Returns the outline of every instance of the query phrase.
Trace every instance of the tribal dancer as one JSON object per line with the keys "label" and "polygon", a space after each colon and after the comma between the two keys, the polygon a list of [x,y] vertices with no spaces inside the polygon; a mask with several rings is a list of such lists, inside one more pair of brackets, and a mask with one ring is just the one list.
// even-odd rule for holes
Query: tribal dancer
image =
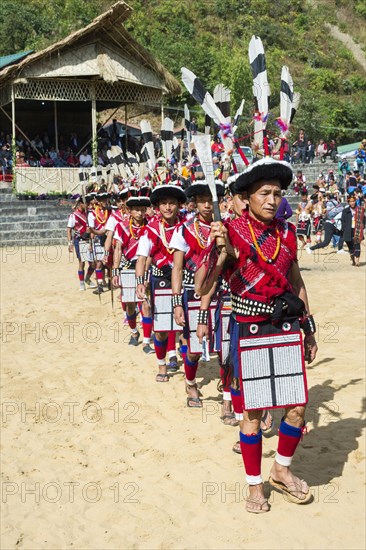
{"label": "tribal dancer", "polygon": [[[230,326],[230,350],[233,372],[233,386],[240,388],[242,398],[243,420],[240,425],[240,442],[249,491],[246,507],[249,512],[258,513],[268,512],[270,508],[264,493],[261,473],[262,439],[260,423],[265,408],[284,407],[285,411],[279,429],[279,439],[276,457],[270,473],[269,483],[284,494],[292,502],[302,504],[312,499],[307,483],[294,476],[289,468],[296,449],[306,428],[304,419],[307,394],[304,360],[312,363],[316,356],[315,323],[310,313],[306,290],[298,266],[295,227],[290,223],[274,219],[281,200],[281,189],[286,189],[292,180],[292,169],[288,163],[268,158],[264,158],[246,169],[236,180],[235,188],[248,202],[248,209],[226,228],[217,223],[212,224],[211,238],[213,242],[196,274],[195,288],[198,294],[209,293],[215,280],[224,268],[229,274],[233,313],[233,321]],[[225,237],[226,245],[219,251],[215,245],[215,237]],[[300,326],[305,334],[303,346]]]}
{"label": "tribal dancer", "polygon": [[93,256],[95,260],[96,266],[97,289],[94,293],[99,294],[103,292],[104,274],[102,261],[104,257],[104,245],[106,238],[106,229],[105,227],[110,214],[110,210],[108,207],[108,202],[109,194],[101,189],[96,195],[96,203],[93,209],[88,212],[88,227],[91,234]]}
{"label": "tribal dancer", "polygon": [[[139,240],[146,231],[146,210],[150,203],[150,199],[146,196],[139,196],[140,191],[135,188],[129,188],[129,197],[126,202],[130,219],[117,223],[114,234],[115,243],[116,245],[113,258],[112,282],[115,287],[121,286],[122,290],[122,295],[121,299],[126,305],[126,311],[128,323],[131,330],[131,336],[129,341],[129,345],[137,346],[139,342],[140,333],[138,332],[136,319],[137,317],[136,305],[138,300],[136,296],[136,277],[135,270],[137,258],[137,251]],[[152,321],[149,303],[146,300],[142,302],[141,309],[144,336],[143,341],[143,351],[148,354],[155,352],[150,346],[152,327]]]}
{"label": "tribal dancer", "polygon": [[[201,252],[208,246],[213,212],[212,197],[208,184],[204,181],[197,181],[187,189],[186,194],[189,198],[194,197],[196,202],[197,214],[176,229],[169,246],[174,250],[174,255],[172,277],[172,300],[176,325],[183,326],[183,333],[185,340],[184,344],[181,348],[186,378],[187,406],[194,408],[202,407],[202,403],[199,397],[199,392],[196,382],[196,374],[202,350],[199,340],[200,335],[196,333],[197,325],[206,325],[209,319],[209,312],[210,296],[206,297],[204,307],[194,290],[194,275]],[[217,186],[218,196],[223,196],[224,186],[220,182]]]}
{"label": "tribal dancer", "polygon": [[318,244],[321,240],[321,238],[323,227],[323,218],[326,210],[324,206],[323,195],[320,193],[314,193],[311,197],[313,208],[313,225],[316,237],[316,241]]}
{"label": "tribal dancer", "polygon": [[97,286],[91,281],[91,276],[94,272],[94,268],[92,258],[88,262],[89,265],[85,279],[84,278],[85,261],[81,259],[80,252],[80,248],[79,244],[81,239],[85,243],[85,239],[89,240],[89,236],[87,232],[87,218],[85,206],[80,197],[76,202],[72,212],[69,217],[67,228],[67,235],[69,252],[72,252],[74,248],[78,261],[78,276],[80,284],[80,290],[82,291],[86,290],[85,284],[89,285],[92,289]]}
{"label": "tribal dancer", "polygon": [[302,249],[304,249],[307,243],[311,243],[311,216],[313,207],[311,201],[308,200],[308,195],[306,191],[301,193],[301,201],[298,205],[296,212],[296,234],[299,239],[302,243]]}
{"label": "tribal dancer", "polygon": [[103,262],[106,264],[108,260],[110,252],[112,249],[113,240],[113,236],[117,223],[125,221],[129,219],[129,215],[126,210],[126,201],[128,197],[128,188],[127,188],[112,195],[115,203],[115,207],[112,207],[111,213],[105,226],[106,234],[106,240],[104,245],[105,255]]}
{"label": "tribal dancer", "polygon": [[150,197],[152,203],[158,210],[158,215],[150,220],[143,235],[140,240],[137,252],[138,259],[136,266],[137,295],[139,299],[143,300],[146,294],[147,284],[145,275],[147,259],[151,257],[152,263],[151,288],[153,327],[154,333],[154,344],[158,365],[157,382],[169,382],[168,369],[173,372],[178,369],[176,358],[166,365],[166,355],[170,337],[173,344],[175,354],[175,332],[181,329],[174,323],[171,296],[171,282],[173,262],[173,249],[169,248],[174,231],[183,221],[178,212],[180,207],[186,200],[185,192],[177,185],[165,184],[156,186]]}

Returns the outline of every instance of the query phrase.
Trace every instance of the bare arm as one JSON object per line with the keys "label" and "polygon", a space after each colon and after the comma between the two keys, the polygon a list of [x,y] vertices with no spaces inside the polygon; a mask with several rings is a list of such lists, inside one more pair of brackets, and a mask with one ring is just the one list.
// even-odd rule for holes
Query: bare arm
{"label": "bare arm", "polygon": [[[183,268],[184,262],[184,252],[179,250],[175,250],[174,255],[172,274],[172,294],[176,294],[180,295],[182,291]],[[181,326],[185,326],[185,320],[184,311],[181,306],[174,307],[174,317],[177,324]]]}
{"label": "bare arm", "polygon": [[[113,259],[113,269],[115,269],[119,268],[122,252],[122,243],[118,240],[116,240],[116,245],[114,250]],[[117,276],[113,276],[112,278],[112,282],[115,287],[118,287],[120,284],[119,277]]]}
{"label": "bare arm", "polygon": [[228,257],[234,258],[238,257],[237,251],[232,246],[228,238],[227,229],[219,222],[213,222],[211,225],[211,230],[210,239],[214,240],[218,237],[225,238],[225,246],[221,248],[215,266],[208,279],[207,276],[208,266],[202,265],[197,271],[195,275],[195,290],[198,295],[205,295],[210,293],[223,269],[224,264]]}
{"label": "bare arm", "polygon": [[[302,299],[305,305],[307,315],[310,315],[310,310],[308,298],[306,288],[300,272],[298,264],[294,263],[291,268],[289,275],[289,281],[294,289],[294,293],[301,299]],[[318,348],[316,343],[315,334],[307,334],[304,339],[305,355],[305,359],[309,364],[315,359]]]}
{"label": "bare arm", "polygon": [[[135,273],[136,271],[136,278],[140,277],[144,278],[145,271],[148,258],[145,256],[138,256],[138,260],[137,258]],[[136,291],[138,298],[143,299],[145,298],[146,292],[146,287],[145,283],[141,283],[143,284],[137,284]]]}
{"label": "bare arm", "polygon": [[173,265],[172,274],[172,294],[180,294],[182,290],[183,271],[184,259],[184,252],[179,250],[175,250],[174,253]]}

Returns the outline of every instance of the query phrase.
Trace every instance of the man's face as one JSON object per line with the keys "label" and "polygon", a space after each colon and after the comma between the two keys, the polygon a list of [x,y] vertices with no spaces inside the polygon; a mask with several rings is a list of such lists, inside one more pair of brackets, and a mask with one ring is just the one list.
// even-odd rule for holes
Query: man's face
{"label": "man's face", "polygon": [[241,216],[244,209],[246,209],[247,205],[248,205],[248,201],[243,194],[237,194],[232,197],[232,204],[234,212],[236,217],[240,217]]}
{"label": "man's face", "polygon": [[205,220],[210,220],[212,217],[213,208],[212,197],[211,195],[197,195],[196,200],[196,206],[199,213]]}
{"label": "man's face", "polygon": [[129,207],[130,214],[133,221],[134,222],[138,223],[142,223],[146,213],[146,207],[144,206],[134,206],[130,208]]}
{"label": "man's face", "polygon": [[195,201],[192,200],[187,203],[187,208],[188,212],[194,212],[196,208],[196,204]]}
{"label": "man's face", "polygon": [[282,200],[281,187],[279,181],[270,181],[262,180],[255,183],[252,188],[248,197],[249,209],[249,213],[257,220],[267,224],[272,221],[279,207]]}
{"label": "man's face", "polygon": [[355,208],[356,203],[356,199],[353,197],[349,198],[349,201],[348,201],[351,208]]}
{"label": "man's face", "polygon": [[176,217],[178,212],[179,205],[177,199],[171,198],[162,198],[159,202],[159,211],[165,220],[170,223],[171,221],[175,220]]}

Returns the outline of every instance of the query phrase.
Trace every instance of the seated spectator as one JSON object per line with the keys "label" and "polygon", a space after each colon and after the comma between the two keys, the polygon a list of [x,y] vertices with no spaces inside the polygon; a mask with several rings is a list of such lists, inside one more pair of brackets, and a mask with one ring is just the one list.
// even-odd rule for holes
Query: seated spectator
{"label": "seated spectator", "polygon": [[61,153],[58,153],[57,156],[56,160],[54,162],[54,166],[58,168],[68,167],[68,163],[67,162],[63,157]]}
{"label": "seated spectator", "polygon": [[68,154],[70,155],[66,158],[67,164],[70,167],[79,167],[79,161],[77,157],[75,156],[73,151],[72,151]]}
{"label": "seated spectator", "polygon": [[17,151],[16,154],[16,161],[15,163],[17,168],[21,167],[25,167],[29,166],[25,159],[25,153],[22,151]]}
{"label": "seated spectator", "polygon": [[45,152],[41,158],[40,161],[40,165],[43,167],[52,167],[54,166],[54,162],[50,155],[48,151],[45,151]]}
{"label": "seated spectator", "polygon": [[87,149],[84,149],[81,154],[79,158],[79,163],[81,167],[91,167],[93,164],[92,158],[90,154],[87,151]]}
{"label": "seated spectator", "polygon": [[48,150],[50,146],[50,138],[47,131],[45,130],[43,134],[42,140],[43,142],[44,148]]}
{"label": "seated spectator", "polygon": [[100,166],[105,166],[105,162],[101,151],[102,150],[98,149],[97,154],[97,164]]}
{"label": "seated spectator", "polygon": [[336,160],[337,152],[337,147],[336,142],[335,140],[331,140],[328,146],[328,148],[327,155],[334,161]]}
{"label": "seated spectator", "polygon": [[16,141],[15,139],[16,145],[19,149],[23,149],[25,145],[25,142],[21,135],[16,135]]}
{"label": "seated spectator", "polygon": [[316,156],[321,158],[325,156],[327,153],[327,146],[323,139],[321,139],[317,147],[316,152]]}
{"label": "seated spectator", "polygon": [[43,151],[44,145],[38,134],[37,134],[33,140],[31,142],[32,147],[37,150],[42,154],[43,154],[44,150]]}
{"label": "seated spectator", "polygon": [[39,162],[35,157],[33,153],[31,153],[28,158],[28,165],[31,167],[39,167],[40,163]]}
{"label": "seated spectator", "polygon": [[3,172],[8,172],[11,170],[12,166],[12,158],[11,147],[9,143],[4,143],[2,146],[0,153],[0,165]]}
{"label": "seated spectator", "polygon": [[57,151],[56,151],[54,146],[51,146],[50,150],[49,151],[49,155],[51,159],[55,162],[55,161],[57,158]]}

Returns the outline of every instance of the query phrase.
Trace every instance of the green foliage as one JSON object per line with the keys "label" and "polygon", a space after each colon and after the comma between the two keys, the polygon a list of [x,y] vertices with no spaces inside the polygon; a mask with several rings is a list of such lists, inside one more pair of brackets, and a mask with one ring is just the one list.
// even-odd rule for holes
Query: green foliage
{"label": "green foliage", "polygon": [[[124,24],[138,42],[147,48],[180,81],[180,67],[185,66],[194,71],[209,90],[213,91],[216,84],[222,82],[231,89],[232,111],[236,110],[243,97],[246,101],[239,129],[244,135],[250,132],[253,108],[251,73],[248,61],[248,43],[253,33],[261,36],[265,47],[269,82],[272,91],[270,105],[270,125],[274,132],[273,118],[279,115],[281,65],[288,65],[294,80],[294,88],[302,94],[300,106],[294,122],[293,135],[302,126],[315,141],[320,137],[353,140],[358,133],[347,134],[346,128],[366,128],[366,79],[349,50],[342,44],[332,38],[326,22],[337,24],[346,32],[352,32],[352,25],[338,16],[340,10],[359,24],[366,16],[365,0],[326,0],[314,3],[301,0],[126,0],[134,11]],[[41,0],[2,0],[0,7],[0,56],[27,49],[41,49],[85,25],[113,4],[116,0],[55,0],[48,2]],[[198,120],[203,126],[204,115],[183,87],[180,98],[171,98],[171,105],[187,103],[202,113]]]}

